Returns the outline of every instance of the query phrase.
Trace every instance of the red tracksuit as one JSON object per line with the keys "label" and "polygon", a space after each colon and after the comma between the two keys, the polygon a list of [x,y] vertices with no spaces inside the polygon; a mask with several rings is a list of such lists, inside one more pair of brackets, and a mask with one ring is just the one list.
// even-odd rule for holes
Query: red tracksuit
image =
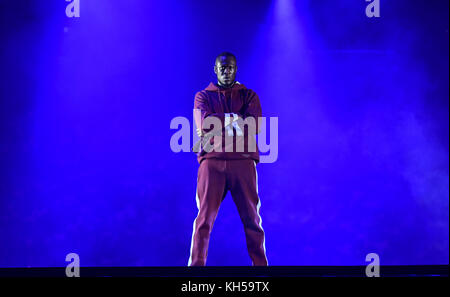
{"label": "red tracksuit", "polygon": [[[230,191],[244,227],[248,252],[253,264],[257,266],[264,266],[268,265],[265,248],[265,238],[259,213],[261,203],[258,194],[257,176],[256,165],[259,161],[258,149],[252,151],[248,144],[256,141],[254,135],[244,128],[241,137],[234,133],[231,143],[235,149],[238,143],[244,141],[244,151],[225,151],[225,137],[231,137],[223,132],[222,143],[216,144],[224,149],[220,152],[201,150],[198,154],[199,167],[198,172],[196,201],[198,209],[198,214],[194,222],[189,262],[187,266],[204,266],[206,263],[210,234],[220,206],[228,191]],[[255,92],[236,82],[233,87],[226,89],[219,87],[212,83],[204,90],[197,93],[195,97],[194,109],[202,111],[195,118],[196,125],[200,128],[205,118],[212,116],[217,117],[224,125],[226,113],[234,113],[245,119],[249,117],[257,118],[261,117],[261,109],[259,99]],[[258,130],[258,121],[256,121],[255,133]]]}

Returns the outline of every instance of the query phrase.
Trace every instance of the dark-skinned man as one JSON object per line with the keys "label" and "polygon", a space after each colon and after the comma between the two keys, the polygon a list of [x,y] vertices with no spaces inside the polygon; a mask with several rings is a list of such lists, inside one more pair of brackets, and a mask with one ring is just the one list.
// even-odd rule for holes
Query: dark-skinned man
{"label": "dark-skinned man", "polygon": [[[200,165],[198,170],[196,199],[198,214],[194,222],[188,266],[202,266],[206,264],[210,235],[221,203],[229,190],[236,206],[244,228],[248,253],[254,266],[268,266],[265,247],[265,236],[259,211],[261,205],[258,192],[256,164],[259,163],[259,153],[256,147],[255,135],[259,130],[258,120],[262,115],[259,98],[255,92],[236,81],[237,64],[235,56],[227,51],[217,56],[214,67],[214,71],[217,77],[217,83],[210,83],[206,89],[196,93],[194,104],[194,118],[197,128],[197,134],[203,138],[215,128],[218,136],[207,138],[208,148],[202,147],[197,154],[197,158]],[[216,125],[210,126],[210,120],[215,120]]]}

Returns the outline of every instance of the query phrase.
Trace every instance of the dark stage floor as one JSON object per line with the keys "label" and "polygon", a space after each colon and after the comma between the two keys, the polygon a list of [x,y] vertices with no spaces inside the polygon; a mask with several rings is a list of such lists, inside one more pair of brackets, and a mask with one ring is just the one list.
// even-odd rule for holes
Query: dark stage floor
{"label": "dark stage floor", "polygon": [[[277,266],[261,267],[229,266],[208,266],[204,267],[80,267],[80,276],[83,277],[366,277],[365,270],[366,266]],[[449,265],[417,265],[411,266],[380,266],[380,277],[448,277]],[[0,268],[0,277],[65,277],[65,267],[51,267],[39,268],[35,267],[33,268]]]}

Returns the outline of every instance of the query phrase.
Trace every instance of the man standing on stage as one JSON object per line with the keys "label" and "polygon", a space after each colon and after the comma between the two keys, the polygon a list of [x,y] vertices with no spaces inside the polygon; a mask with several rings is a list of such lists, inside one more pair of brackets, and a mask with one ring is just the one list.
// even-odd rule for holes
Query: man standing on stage
{"label": "man standing on stage", "polygon": [[[229,189],[244,227],[248,252],[254,266],[268,266],[265,247],[265,237],[259,213],[260,203],[258,192],[256,164],[259,163],[259,153],[256,147],[255,135],[259,130],[258,120],[262,115],[259,98],[255,92],[236,81],[236,58],[232,53],[224,52],[217,57],[215,62],[214,71],[217,76],[217,83],[210,83],[208,87],[202,91],[196,93],[194,105],[194,117],[202,144],[197,156],[199,163],[196,202],[199,211],[194,223],[188,266],[204,266],[206,262],[210,236],[220,205]],[[211,120],[215,120],[215,124],[210,127]]]}

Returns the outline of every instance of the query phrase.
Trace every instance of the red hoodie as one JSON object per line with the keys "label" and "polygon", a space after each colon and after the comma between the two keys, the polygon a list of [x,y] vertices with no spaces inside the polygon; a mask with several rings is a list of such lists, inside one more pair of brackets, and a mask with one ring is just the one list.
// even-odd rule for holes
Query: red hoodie
{"label": "red hoodie", "polygon": [[[257,94],[252,90],[237,82],[231,88],[225,89],[211,82],[203,91],[197,92],[195,96],[194,109],[198,109],[202,112],[194,113],[194,119],[197,127],[200,127],[205,118],[213,116],[221,120],[222,126],[222,148],[220,152],[212,151],[207,152],[202,149],[197,155],[199,164],[204,158],[232,159],[246,159],[250,158],[259,163],[259,155],[258,148],[256,144],[255,134],[259,132],[258,118],[262,117],[262,113],[259,99]],[[225,121],[225,115],[235,113],[244,120],[252,116],[255,120],[256,127],[251,125],[243,127],[239,126],[242,130],[243,134],[233,128],[234,136],[229,136],[224,127]],[[231,151],[225,151],[225,137],[233,137],[232,142],[227,140],[228,144],[232,143]],[[238,144],[245,149],[238,152]],[[214,145],[214,138],[209,142]],[[203,129],[204,133],[210,130]],[[231,121],[233,120],[233,116],[231,116]],[[230,150],[230,144],[227,149]]]}

